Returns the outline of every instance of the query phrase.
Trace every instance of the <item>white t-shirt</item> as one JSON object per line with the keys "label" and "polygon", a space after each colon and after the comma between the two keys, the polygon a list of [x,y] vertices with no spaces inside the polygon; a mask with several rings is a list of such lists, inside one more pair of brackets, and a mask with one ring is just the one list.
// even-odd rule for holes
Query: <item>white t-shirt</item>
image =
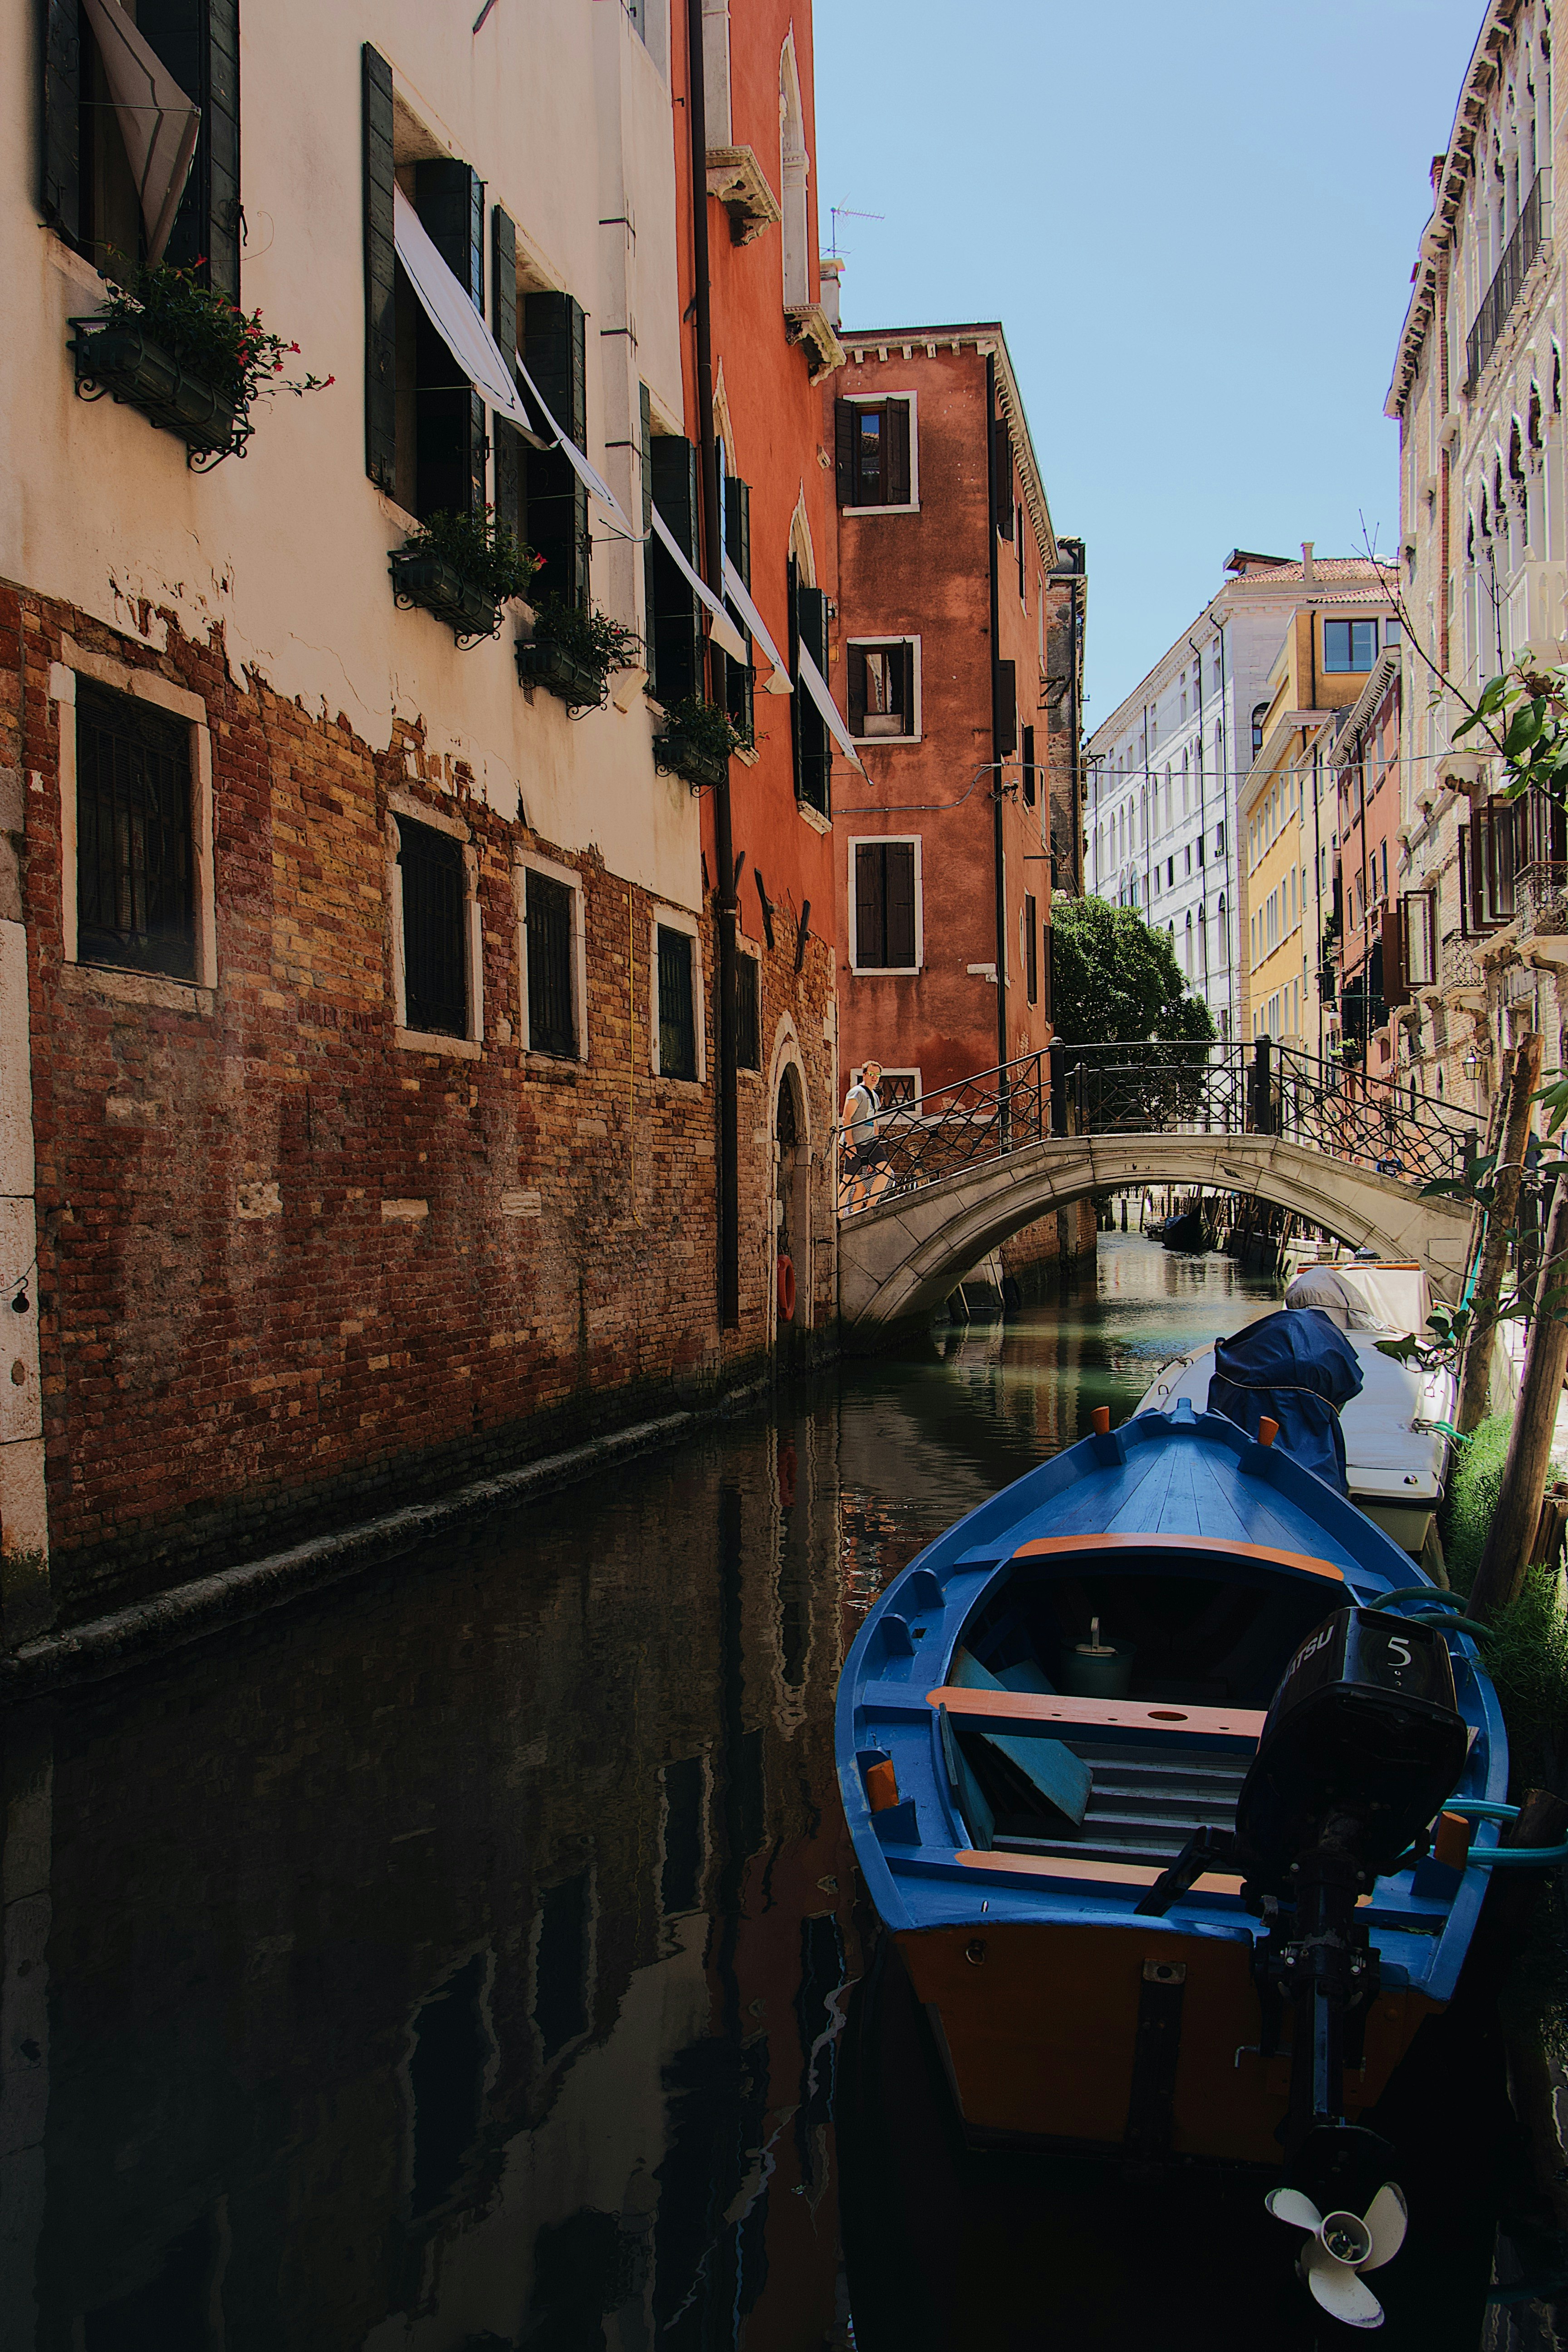
{"label": "white t-shirt", "polygon": [[861,1147],[874,1139],[879,1104],[877,1095],[861,1082],[858,1082],[849,1088],[844,1106],[844,1124],[852,1141]]}

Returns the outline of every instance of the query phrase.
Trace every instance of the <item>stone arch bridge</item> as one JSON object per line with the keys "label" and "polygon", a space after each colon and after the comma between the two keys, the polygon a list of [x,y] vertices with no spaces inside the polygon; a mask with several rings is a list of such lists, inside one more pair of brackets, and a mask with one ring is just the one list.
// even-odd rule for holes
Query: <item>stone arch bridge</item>
{"label": "stone arch bridge", "polygon": [[1427,1181],[1460,1175],[1478,1149],[1475,1134],[1443,1106],[1261,1042],[1258,1047],[1057,1047],[891,1112],[877,1142],[892,1181],[878,1199],[861,1207],[852,1175],[841,1198],[838,1296],[847,1338],[931,1314],[977,1261],[1035,1219],[1100,1192],[1161,1186],[1231,1191],[1278,1204],[1352,1244],[1422,1264],[1436,1297],[1452,1300],[1463,1280],[1470,1219],[1468,1205],[1421,1193]]}

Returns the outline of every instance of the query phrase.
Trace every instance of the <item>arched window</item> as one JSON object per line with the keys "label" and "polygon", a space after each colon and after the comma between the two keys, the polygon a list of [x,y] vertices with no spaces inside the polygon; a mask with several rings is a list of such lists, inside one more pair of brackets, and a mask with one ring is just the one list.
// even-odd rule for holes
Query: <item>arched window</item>
{"label": "arched window", "polygon": [[1222,969],[1228,964],[1228,930],[1226,896],[1222,893],[1218,900],[1217,914],[1217,934],[1218,960]]}
{"label": "arched window", "polygon": [[1189,813],[1190,803],[1189,772],[1189,763],[1187,749],[1184,748],[1181,763],[1182,776],[1182,811],[1184,817]]}
{"label": "arched window", "polygon": [[781,201],[782,205],[783,298],[785,307],[803,306],[810,302],[807,227],[807,157],[800,89],[792,33],[784,45],[780,70]]}

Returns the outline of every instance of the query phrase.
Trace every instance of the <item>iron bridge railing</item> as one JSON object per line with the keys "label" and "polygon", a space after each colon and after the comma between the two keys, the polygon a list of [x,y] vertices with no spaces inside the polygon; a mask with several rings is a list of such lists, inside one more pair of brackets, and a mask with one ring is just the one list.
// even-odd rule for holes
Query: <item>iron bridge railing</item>
{"label": "iron bridge railing", "polygon": [[1415,1184],[1461,1177],[1479,1150],[1477,1130],[1440,1101],[1397,1082],[1276,1045],[1265,1037],[1250,1046],[1163,1044],[1053,1045],[882,1113],[875,1143],[861,1151],[847,1146],[841,1161],[840,1217],[847,1219],[1049,1138],[1092,1134],[1268,1135],[1291,1141],[1352,1166]]}

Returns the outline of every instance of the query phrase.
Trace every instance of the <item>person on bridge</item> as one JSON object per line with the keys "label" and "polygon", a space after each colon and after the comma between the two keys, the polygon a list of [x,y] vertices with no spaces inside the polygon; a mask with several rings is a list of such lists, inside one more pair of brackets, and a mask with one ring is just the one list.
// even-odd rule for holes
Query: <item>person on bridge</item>
{"label": "person on bridge", "polygon": [[892,1177],[878,1139],[880,1107],[877,1088],[882,1076],[881,1066],[874,1061],[865,1064],[858,1079],[851,1085],[846,1096],[842,1118],[843,1148],[840,1200],[841,1213],[867,1208],[888,1189]]}

